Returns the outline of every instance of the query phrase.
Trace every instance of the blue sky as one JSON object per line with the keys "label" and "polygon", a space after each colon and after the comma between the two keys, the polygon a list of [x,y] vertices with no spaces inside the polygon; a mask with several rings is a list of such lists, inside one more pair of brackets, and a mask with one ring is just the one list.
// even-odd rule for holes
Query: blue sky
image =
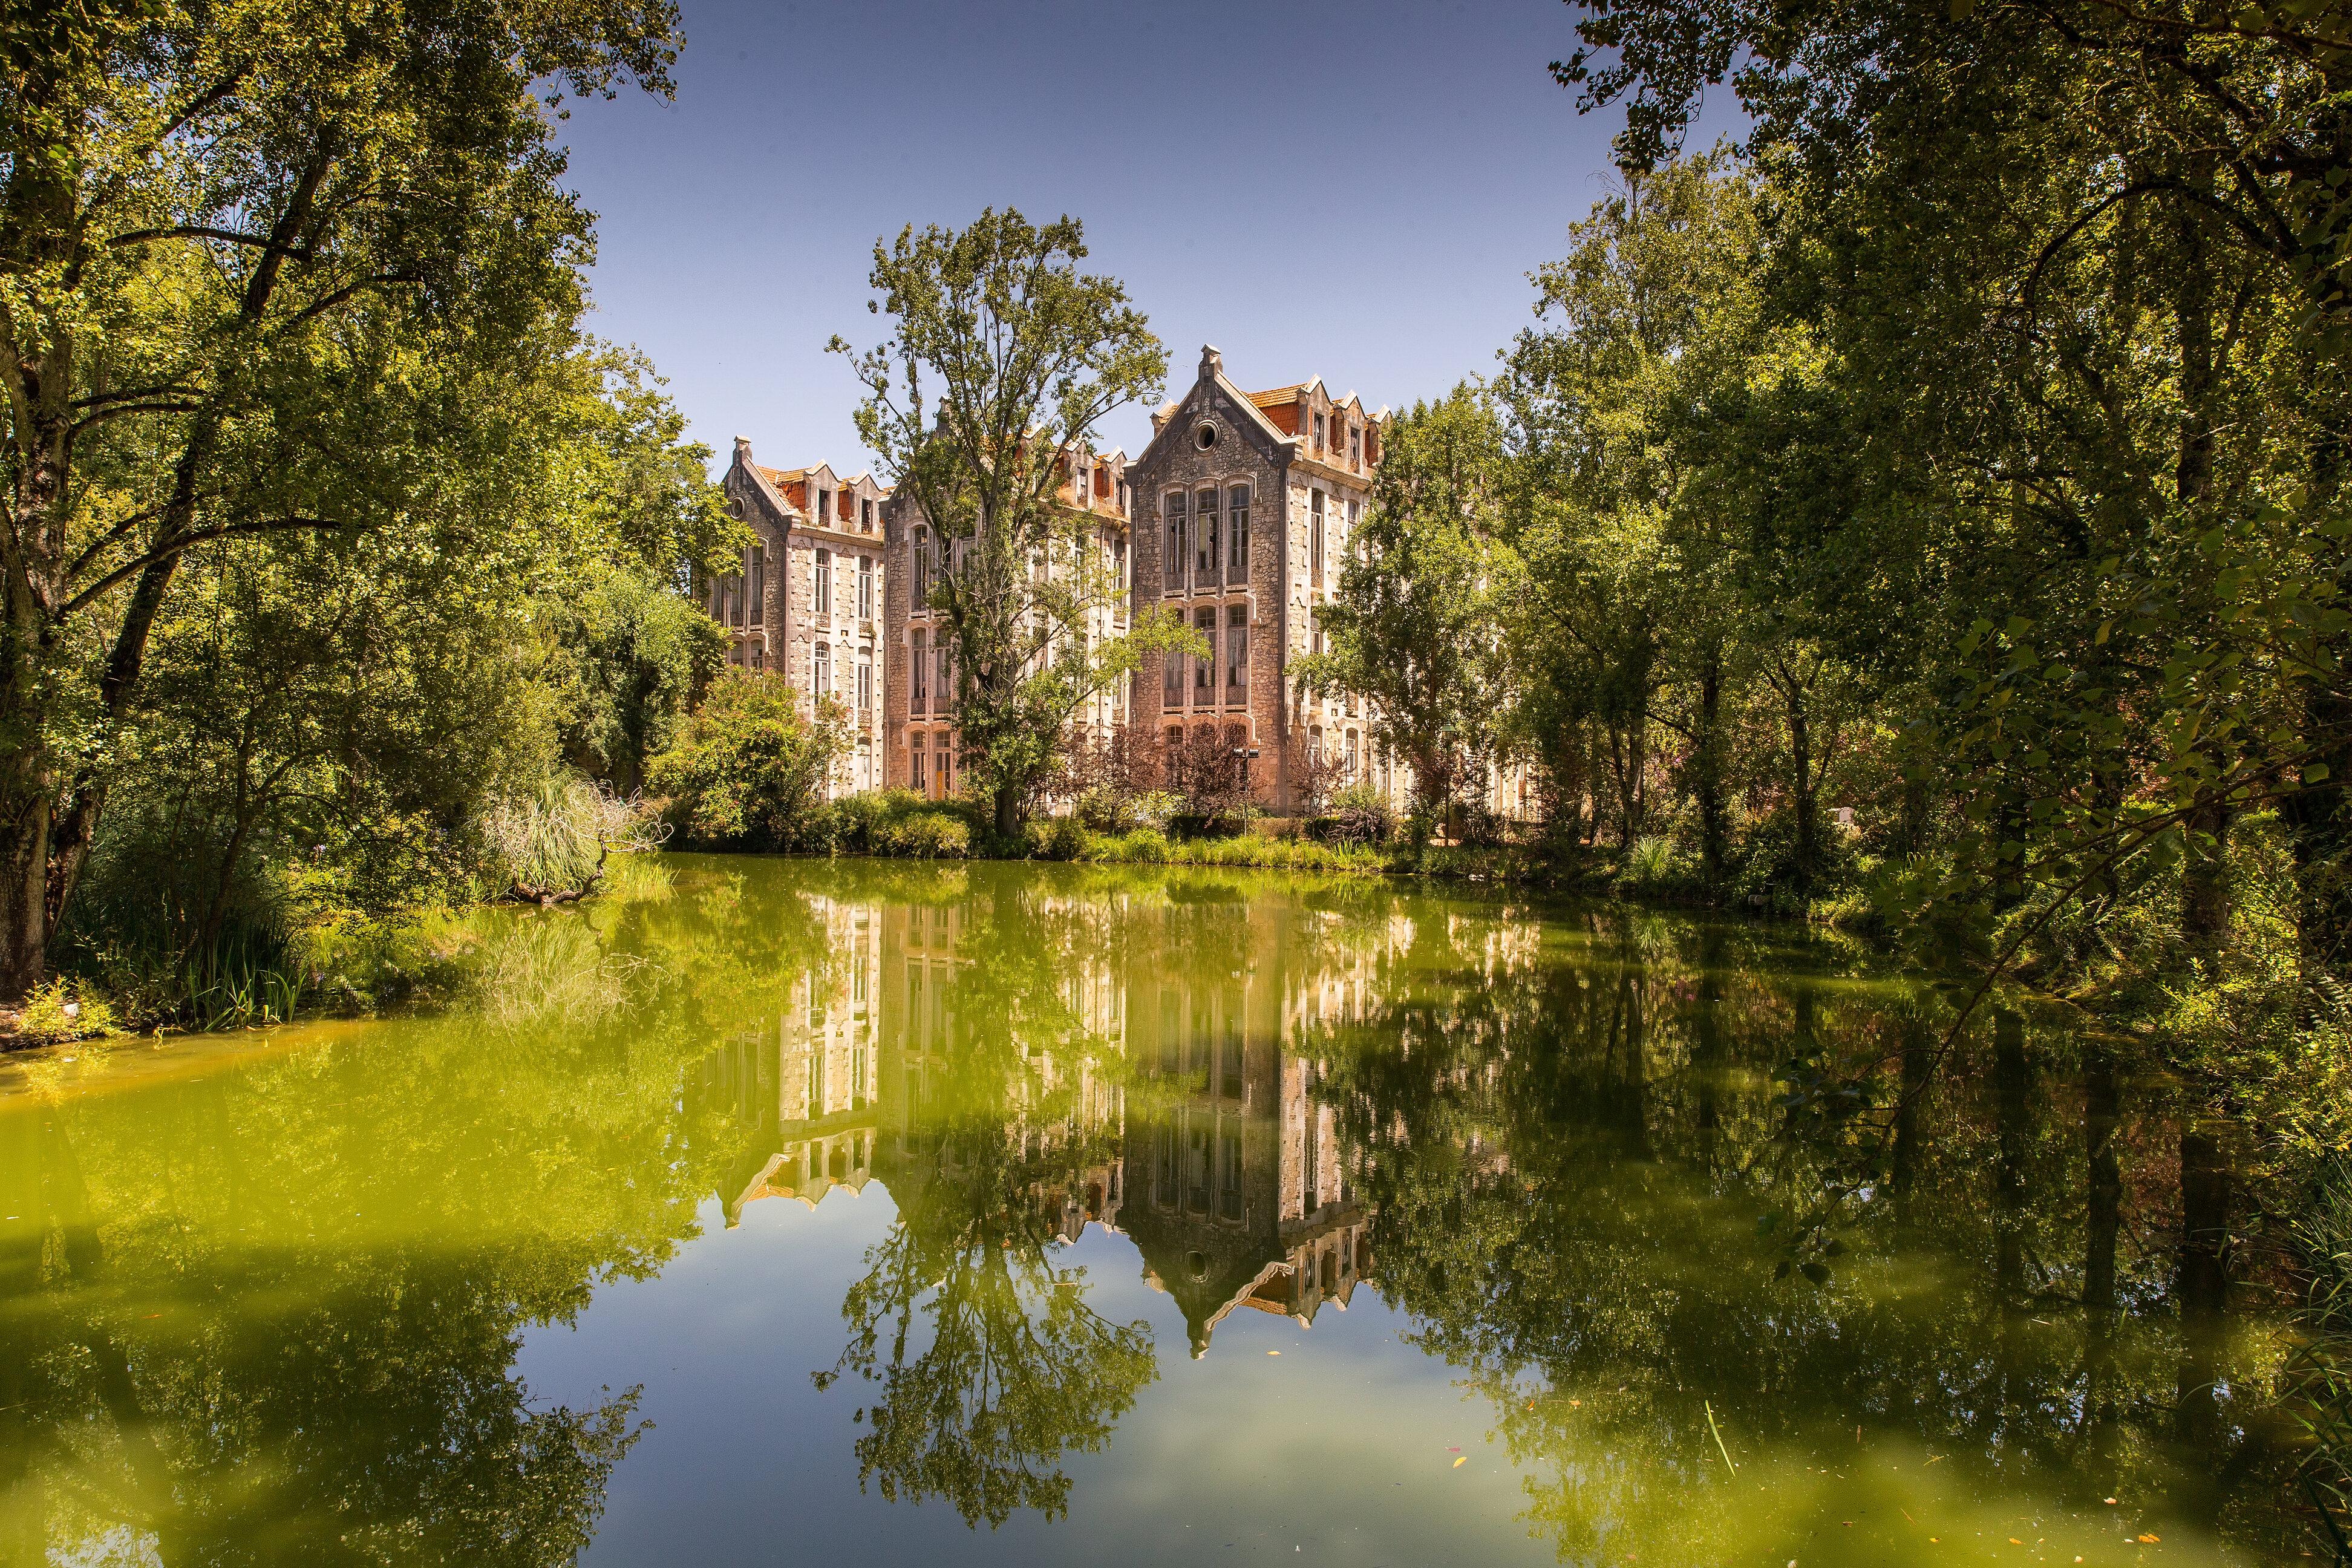
{"label": "blue sky", "polygon": [[[572,181],[600,218],[592,331],[646,349],[719,464],[738,433],[771,465],[866,463],[848,418],[859,389],[824,343],[836,331],[863,346],[879,336],[865,282],[875,239],[909,222],[961,225],[991,204],[1084,219],[1094,268],[1119,276],[1171,352],[1171,379],[1188,380],[1203,342],[1218,344],[1235,380],[1253,390],[1321,374],[1334,389],[1400,407],[1493,368],[1496,351],[1530,320],[1528,271],[1563,250],[1565,230],[1604,190],[1616,112],[1581,117],[1545,68],[1574,48],[1573,13],[1559,0],[1286,5],[1032,0],[967,5],[924,0],[755,5],[688,0],[677,100],[578,103],[565,127]],[[1139,450],[1149,420],[1130,408],[1107,426],[1108,443]]]}

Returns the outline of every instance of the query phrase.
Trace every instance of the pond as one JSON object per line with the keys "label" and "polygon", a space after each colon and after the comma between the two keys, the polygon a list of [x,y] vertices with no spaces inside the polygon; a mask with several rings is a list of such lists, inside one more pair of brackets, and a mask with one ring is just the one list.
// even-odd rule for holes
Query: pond
{"label": "pond", "polygon": [[[1933,1072],[1951,1005],[1853,949],[1796,931],[1386,882],[1120,868],[886,865],[667,857],[667,887],[562,910],[485,913],[458,927],[474,987],[435,1016],[48,1051],[0,1065],[0,1563],[2240,1563],[2298,1556],[2264,1466],[2260,1391],[2280,1337],[2225,1273],[2231,1173],[2162,1079],[2060,1016],[1997,1009]],[[1887,1158],[1859,1184],[1829,1142],[1788,1137],[1787,1063],[1876,1061]],[[1834,1257],[1783,1239],[1824,1214]]]}

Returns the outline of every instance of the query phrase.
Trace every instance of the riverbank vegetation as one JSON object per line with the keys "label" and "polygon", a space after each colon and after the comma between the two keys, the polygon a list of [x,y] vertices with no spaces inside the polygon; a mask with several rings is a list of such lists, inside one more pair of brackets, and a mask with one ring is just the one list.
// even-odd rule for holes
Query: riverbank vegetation
{"label": "riverbank vegetation", "polygon": [[370,6],[80,6],[30,32],[0,94],[0,374],[7,426],[0,570],[0,1001],[23,1001],[28,1034],[96,1026],[268,1021],[337,996],[365,1003],[419,982],[417,918],[477,898],[576,894],[614,847],[643,841],[627,801],[722,662],[722,637],[682,593],[691,568],[740,543],[650,364],[581,330],[592,221],[567,188],[554,123],[567,103],[639,89],[667,94],[678,37],[673,7],[554,4],[383,13]]}

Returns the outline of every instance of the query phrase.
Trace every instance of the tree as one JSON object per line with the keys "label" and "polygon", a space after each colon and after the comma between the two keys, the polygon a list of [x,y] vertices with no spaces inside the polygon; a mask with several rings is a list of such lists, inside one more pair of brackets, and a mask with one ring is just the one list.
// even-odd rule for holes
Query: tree
{"label": "tree", "polygon": [[1545,756],[1559,760],[1580,749],[1564,730],[1597,726],[1617,796],[1621,837],[1629,847],[1646,821],[1651,725],[1671,731],[1685,747],[1680,780],[1697,808],[1701,855],[1710,881],[1721,881],[1729,843],[1727,716],[1736,702],[1744,603],[1733,580],[1735,512],[1707,470],[1721,460],[1724,391],[1747,374],[1758,338],[1756,189],[1725,149],[1632,177],[1572,229],[1570,254],[1538,269],[1539,326],[1522,332],[1509,350],[1502,386],[1523,495],[1512,509],[1516,540],[1528,565],[1531,616],[1514,618],[1514,659],[1527,670],[1519,721]]}
{"label": "tree", "polygon": [[667,1],[617,8],[576,0],[400,10],[340,4],[215,7],[165,2],[68,7],[10,27],[11,65],[0,88],[0,390],[5,390],[6,511],[0,540],[0,997],[19,995],[40,977],[47,936],[64,914],[98,827],[110,778],[111,734],[135,697],[153,626],[184,558],[236,536],[400,530],[419,454],[349,427],[353,415],[423,364],[512,365],[546,351],[545,316],[575,316],[589,218],[555,183],[562,169],[548,110],[567,92],[611,94],[630,81],[666,93],[677,16]]}
{"label": "tree", "polygon": [[1850,581],[1902,554],[1945,574],[1914,606],[2000,605],[1959,619],[1919,683],[1940,747],[1962,766],[1961,874],[1938,900],[2042,912],[2108,894],[2122,863],[2147,852],[2183,863],[2181,920],[2191,946],[2220,952],[2228,921],[2222,871],[2235,825],[2272,800],[2285,819],[2305,973],[2338,973],[2352,946],[2352,814],[2344,787],[2352,756],[2352,526],[2344,510],[2346,279],[2352,124],[2335,107],[2352,72],[2338,7],[2263,3],[2230,10],[2121,7],[2084,0],[1854,7],[1826,0],[1783,6],[1609,0],[1583,6],[1583,51],[1554,68],[1589,107],[1630,98],[1622,161],[1648,168],[1675,147],[1706,84],[1735,81],[1781,193],[1772,291],[1817,323],[1862,435],[1911,504],[1858,512],[1844,531]]}
{"label": "tree", "polygon": [[704,844],[774,850],[794,845],[849,744],[845,713],[835,698],[821,697],[812,716],[803,717],[799,698],[779,674],[734,670],[724,673],[701,707],[686,721],[673,747],[652,759],[647,773],[648,787],[671,799],[670,813],[689,839]]}
{"label": "tree", "polygon": [[1496,539],[1506,464],[1502,427],[1487,395],[1466,383],[1435,404],[1419,404],[1388,428],[1371,503],[1332,598],[1317,611],[1328,651],[1297,661],[1302,684],[1362,693],[1369,704],[1374,734],[1412,770],[1415,818],[1423,827],[1447,816],[1465,784],[1481,780],[1498,750],[1496,715],[1506,696],[1501,624],[1514,563]]}
{"label": "tree", "polygon": [[892,319],[892,336],[862,356],[837,336],[830,348],[851,357],[870,395],[856,412],[856,426],[900,495],[911,500],[938,542],[928,601],[954,647],[956,719],[970,779],[991,799],[998,832],[1015,833],[1072,721],[1092,699],[1113,690],[1158,653],[1203,650],[1199,637],[1159,609],[1138,612],[1124,631],[1125,584],[1099,543],[1104,526],[1078,489],[1065,505],[1055,492],[1087,477],[1092,441],[1102,418],[1128,403],[1158,399],[1165,379],[1167,353],[1116,279],[1076,270],[1087,252],[1080,223],[1066,216],[1040,229],[1014,211],[989,209],[967,230],[908,229],[875,247],[870,309]]}

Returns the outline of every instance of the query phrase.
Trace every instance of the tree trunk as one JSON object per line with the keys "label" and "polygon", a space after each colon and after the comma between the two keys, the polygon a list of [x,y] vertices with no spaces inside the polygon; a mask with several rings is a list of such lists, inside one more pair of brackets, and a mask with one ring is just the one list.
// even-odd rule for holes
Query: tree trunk
{"label": "tree trunk", "polygon": [[2233,813],[2227,802],[2215,801],[2197,807],[2185,825],[2188,840],[2180,892],[2180,918],[2183,938],[2192,959],[2211,973],[2225,946],[2231,914],[2231,900],[2228,881],[2228,841]]}
{"label": "tree trunk", "polygon": [[1704,875],[1710,888],[1719,888],[1724,879],[1727,835],[1726,805],[1723,794],[1724,751],[1720,716],[1722,663],[1719,647],[1711,647],[1701,667],[1698,730],[1694,758],[1694,793],[1698,809]]}
{"label": "tree trunk", "polygon": [[993,795],[992,808],[995,831],[1002,838],[1012,839],[1020,834],[1023,826],[1021,789],[1011,782],[999,784]]}
{"label": "tree trunk", "polygon": [[2177,1432],[2182,1443],[2210,1453],[2219,1436],[2221,1422],[2216,1382],[2229,1284],[2228,1228],[2231,1186],[2228,1165],[2218,1140],[2192,1120],[2185,1120],[2179,1143],[2182,1232],[2179,1249],[2175,1289],[2181,1322],[2181,1342],[2177,1381]]}
{"label": "tree trunk", "polygon": [[1791,776],[1796,822],[1796,871],[1800,893],[1810,894],[1814,886],[1819,861],[1818,810],[1811,761],[1810,724],[1801,686],[1791,675],[1784,687],[1791,757]]}

